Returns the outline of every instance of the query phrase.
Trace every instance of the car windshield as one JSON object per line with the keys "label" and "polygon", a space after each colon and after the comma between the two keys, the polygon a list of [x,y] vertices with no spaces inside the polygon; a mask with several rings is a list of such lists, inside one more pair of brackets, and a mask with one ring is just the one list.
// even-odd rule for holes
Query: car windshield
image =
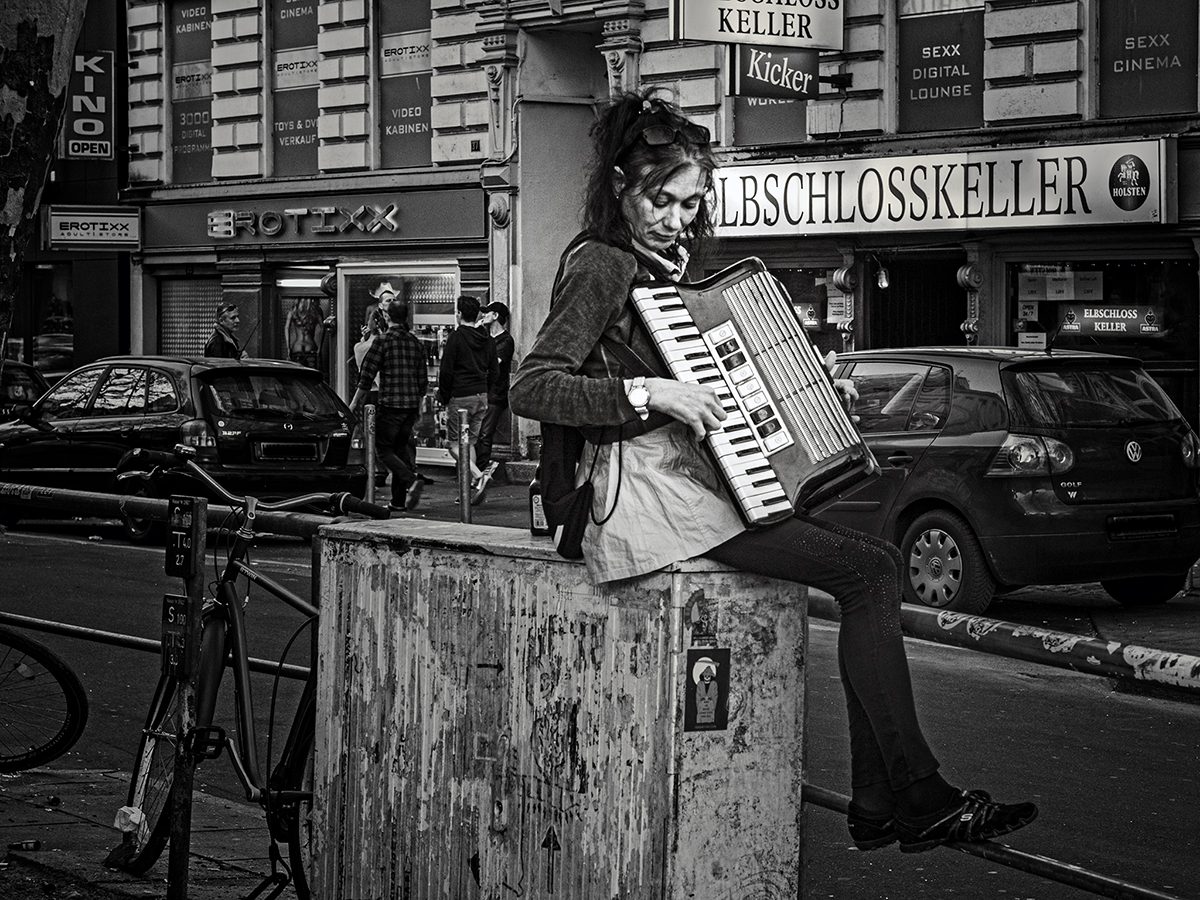
{"label": "car windshield", "polygon": [[242,418],[315,420],[341,417],[345,414],[332,391],[316,378],[303,378],[287,372],[234,370],[219,372],[207,378],[204,392],[211,411],[216,414]]}
{"label": "car windshield", "polygon": [[1104,427],[1171,422],[1183,417],[1159,385],[1141,368],[1103,366],[1094,368],[1066,367],[1051,369],[1009,369],[1005,374],[1014,426],[1087,427]]}

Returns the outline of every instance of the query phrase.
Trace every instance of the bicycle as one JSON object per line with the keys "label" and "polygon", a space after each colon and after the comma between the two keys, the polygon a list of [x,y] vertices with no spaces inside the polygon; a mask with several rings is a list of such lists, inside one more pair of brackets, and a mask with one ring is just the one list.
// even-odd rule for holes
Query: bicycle
{"label": "bicycle", "polygon": [[[195,726],[187,736],[195,759],[213,759],[225,748],[248,799],[264,807],[271,839],[270,854],[273,870],[253,896],[274,883],[273,898],[291,880],[299,900],[309,900],[307,852],[310,844],[315,713],[316,665],[310,667],[284,747],[268,781],[262,779],[253,711],[247,638],[242,602],[238,599],[237,582],[243,576],[307,617],[305,625],[314,626],[319,612],[314,606],[251,567],[246,560],[255,537],[255,517],[258,510],[278,511],[320,506],[339,514],[356,512],[377,518],[389,518],[388,510],[345,493],[305,495],[268,503],[232,494],[193,460],[194,449],[180,445],[173,454],[139,449],[132,452],[156,467],[180,465],[241,514],[228,556],[202,614],[201,645],[196,673]],[[141,875],[157,861],[169,839],[177,747],[180,725],[180,679],[165,673],[156,688],[135,759],[127,805],[141,811],[141,821],[110,857],[110,866]],[[219,689],[226,667],[233,668],[237,746],[213,720]],[[269,763],[274,711],[274,695],[268,727],[267,758]],[[289,865],[284,865],[277,846],[283,842],[289,847]]]}
{"label": "bicycle", "polygon": [[78,677],[68,664],[46,646],[5,626],[0,626],[0,773],[13,773],[51,762],[71,748],[84,732],[88,716],[87,695]]}

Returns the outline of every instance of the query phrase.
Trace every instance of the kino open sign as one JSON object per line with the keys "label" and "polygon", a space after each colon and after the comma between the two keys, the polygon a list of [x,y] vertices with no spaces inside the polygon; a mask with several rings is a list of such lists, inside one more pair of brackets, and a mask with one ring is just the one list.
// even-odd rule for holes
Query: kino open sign
{"label": "kino open sign", "polygon": [[74,159],[114,159],[113,80],[113,51],[87,51],[74,56],[67,108],[63,127],[64,157]]}

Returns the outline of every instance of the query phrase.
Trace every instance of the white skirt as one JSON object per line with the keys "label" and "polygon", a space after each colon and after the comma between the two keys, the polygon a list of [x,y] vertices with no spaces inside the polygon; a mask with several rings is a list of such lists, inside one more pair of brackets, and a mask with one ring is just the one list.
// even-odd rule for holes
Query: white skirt
{"label": "white skirt", "polygon": [[[709,457],[696,441],[691,431],[681,423],[672,423],[644,435],[615,444],[600,444],[591,477],[595,490],[593,517],[597,523],[588,524],[583,541],[584,558],[593,584],[636,576],[700,555],[747,529]],[[587,480],[598,448],[587,444],[576,473],[577,486]]]}

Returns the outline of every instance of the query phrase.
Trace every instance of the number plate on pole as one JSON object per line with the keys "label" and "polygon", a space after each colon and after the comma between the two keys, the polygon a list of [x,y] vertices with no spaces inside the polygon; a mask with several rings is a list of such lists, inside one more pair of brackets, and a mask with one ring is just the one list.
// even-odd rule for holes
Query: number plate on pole
{"label": "number plate on pole", "polygon": [[192,524],[195,511],[195,498],[184,496],[171,496],[169,500],[169,512],[167,530],[165,570],[167,575],[188,578],[195,575],[192,548]]}
{"label": "number plate on pole", "polygon": [[162,670],[164,674],[186,679],[190,673],[188,669],[187,637],[188,615],[190,600],[187,596],[166,594],[163,600],[162,625]]}

